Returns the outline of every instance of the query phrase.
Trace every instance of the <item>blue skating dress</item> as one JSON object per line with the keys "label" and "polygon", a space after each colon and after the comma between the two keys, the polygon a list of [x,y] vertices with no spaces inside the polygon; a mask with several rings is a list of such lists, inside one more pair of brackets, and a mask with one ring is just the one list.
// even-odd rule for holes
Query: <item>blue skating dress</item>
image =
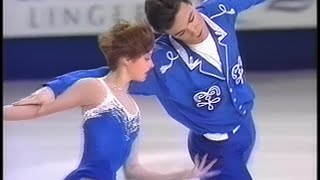
{"label": "blue skating dress", "polygon": [[137,110],[135,114],[131,114],[125,107],[112,93],[112,92],[106,83],[101,78],[97,78],[107,90],[107,96],[102,103],[91,109],[87,110],[83,113],[84,125],[83,123],[84,135],[84,147],[82,159],[79,166],[64,179],[67,180],[117,180],[116,175],[121,166],[124,165],[131,151],[132,145],[138,134],[140,123],[140,112],[136,103],[135,105]]}

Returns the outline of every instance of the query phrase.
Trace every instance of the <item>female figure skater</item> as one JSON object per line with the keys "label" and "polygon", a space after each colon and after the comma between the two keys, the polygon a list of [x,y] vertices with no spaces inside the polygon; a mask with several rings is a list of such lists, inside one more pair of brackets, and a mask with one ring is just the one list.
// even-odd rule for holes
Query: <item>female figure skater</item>
{"label": "female figure skater", "polygon": [[131,81],[136,81],[141,82],[145,80],[149,71],[154,67],[151,58],[151,52],[154,45],[154,35],[151,29],[148,25],[140,24],[132,25],[127,22],[119,22],[109,31],[103,34],[98,38],[99,46],[108,61],[111,71],[105,77],[99,78],[89,78],[81,79],[55,100],[50,103],[43,105],[30,105],[18,106],[10,105],[4,107],[4,120],[17,120],[32,119],[76,107],[81,107],[83,111],[84,147],[82,159],[79,166],[64,179],[67,180],[115,180],[117,171],[123,165],[125,174],[128,179],[132,179],[145,180],[143,179],[158,180],[175,179],[179,180],[184,179],[200,178],[217,175],[218,171],[208,172],[215,162],[214,160],[207,164],[205,156],[199,163],[199,157],[193,169],[189,169],[174,173],[162,174],[149,171],[141,166],[136,153],[131,153],[135,147],[134,143],[139,131],[140,119],[140,112],[136,103],[128,93],[128,89]]}

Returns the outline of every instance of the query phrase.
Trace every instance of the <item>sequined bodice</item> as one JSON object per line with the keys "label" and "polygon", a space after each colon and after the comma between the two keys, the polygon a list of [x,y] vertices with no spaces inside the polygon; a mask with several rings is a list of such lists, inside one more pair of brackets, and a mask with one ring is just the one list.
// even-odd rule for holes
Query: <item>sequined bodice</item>
{"label": "sequined bodice", "polygon": [[112,93],[108,86],[102,79],[98,79],[107,91],[107,96],[98,106],[84,111],[83,116],[84,122],[83,126],[84,134],[84,147],[82,159],[78,169],[89,169],[98,173],[102,173],[108,170],[116,174],[119,168],[124,165],[131,151],[132,145],[138,135],[140,124],[140,112],[137,105],[134,103],[137,110],[135,114],[131,114]]}
{"label": "sequined bodice", "polygon": [[102,79],[100,79],[102,78],[98,79],[105,88],[106,88],[107,92],[107,96],[102,103],[95,107],[91,109],[85,111],[83,115],[84,121],[87,121],[93,118],[105,116],[109,116],[113,117],[117,119],[118,123],[122,124],[126,134],[125,133],[126,139],[129,139],[131,134],[139,130],[140,122],[140,112],[138,106],[135,104],[137,110],[135,114],[131,114],[117,98],[115,97],[110,89]]}

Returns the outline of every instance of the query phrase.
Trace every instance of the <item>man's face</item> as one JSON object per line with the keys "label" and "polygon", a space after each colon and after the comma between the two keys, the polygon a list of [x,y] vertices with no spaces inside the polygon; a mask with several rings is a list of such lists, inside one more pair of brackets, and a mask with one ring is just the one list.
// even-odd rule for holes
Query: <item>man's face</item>
{"label": "man's face", "polygon": [[196,44],[201,42],[207,37],[209,32],[204,20],[200,14],[195,8],[193,5],[185,3],[181,3],[178,12],[175,17],[173,25],[170,29],[165,32],[170,35],[171,35],[176,38],[182,40],[184,43],[189,44]]}

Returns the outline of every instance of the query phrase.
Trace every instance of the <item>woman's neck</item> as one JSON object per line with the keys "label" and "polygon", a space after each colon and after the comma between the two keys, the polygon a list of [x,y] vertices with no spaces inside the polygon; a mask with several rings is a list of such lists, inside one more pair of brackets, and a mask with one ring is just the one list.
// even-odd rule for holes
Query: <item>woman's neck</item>
{"label": "woman's neck", "polygon": [[106,77],[105,79],[106,83],[110,84],[114,89],[125,92],[128,92],[128,90],[131,80],[126,73],[122,72],[124,71],[116,70],[118,71],[110,71],[110,72]]}

